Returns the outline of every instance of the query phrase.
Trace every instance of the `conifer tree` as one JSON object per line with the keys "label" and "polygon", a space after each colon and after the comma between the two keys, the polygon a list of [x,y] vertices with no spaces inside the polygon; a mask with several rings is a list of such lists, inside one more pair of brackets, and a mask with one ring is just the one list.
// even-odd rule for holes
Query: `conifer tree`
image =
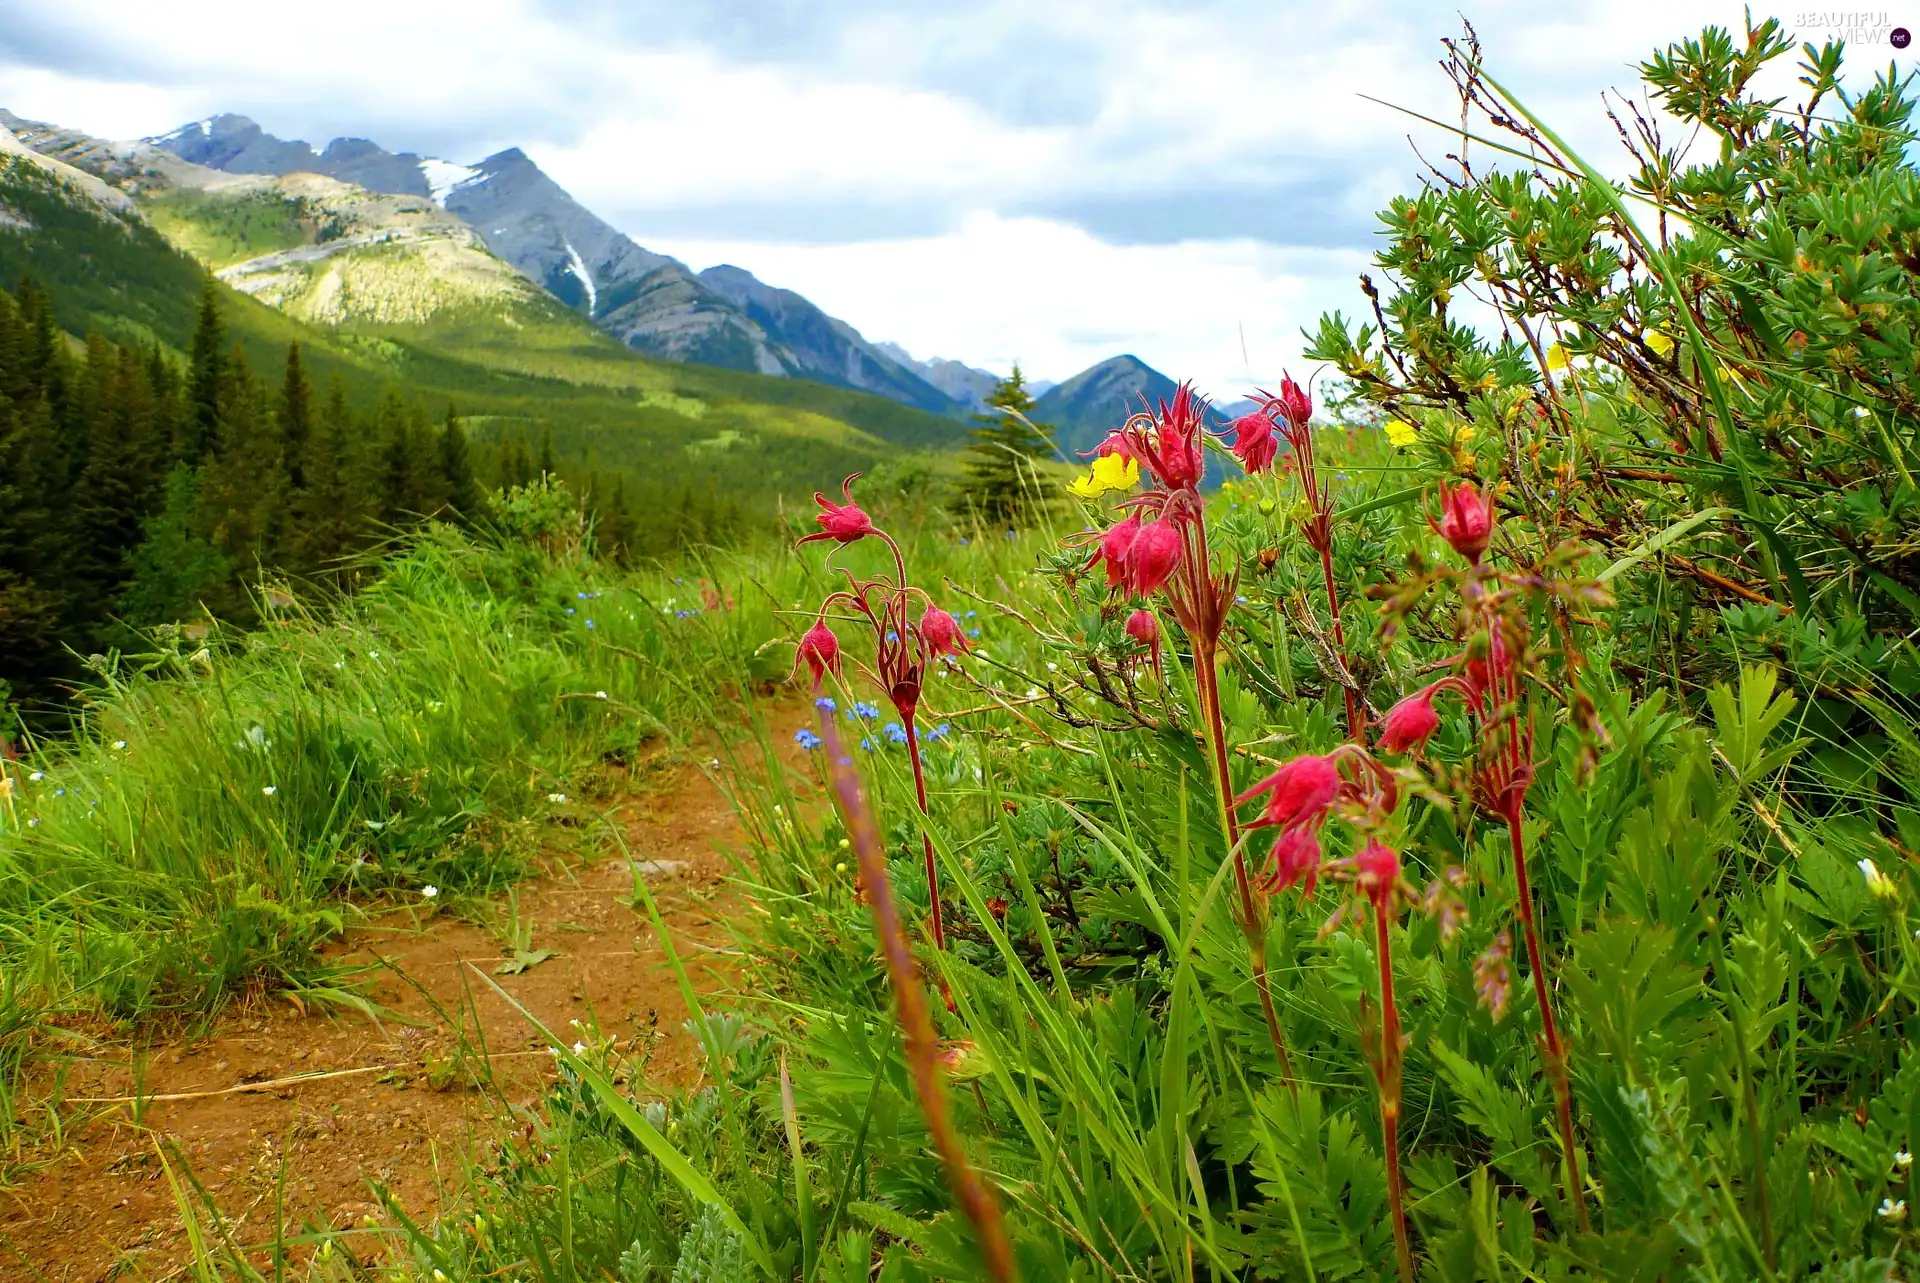
{"label": "conifer tree", "polygon": [[221,398],[228,379],[227,359],[224,353],[224,329],[219,312],[215,282],[210,276],[205,283],[190,351],[189,399],[190,409],[178,457],[196,465],[216,443],[220,434]]}
{"label": "conifer tree", "polygon": [[558,470],[553,451],[551,426],[543,427],[539,459],[539,471],[542,476],[558,476]]}
{"label": "conifer tree", "polygon": [[1054,454],[1049,425],[1030,422],[1035,400],[1026,390],[1023,374],[1017,364],[1007,378],[999,382],[985,401],[992,412],[974,416],[977,426],[968,433],[972,443],[965,458],[961,497],[972,510],[995,525],[1032,519],[1049,504],[1049,481],[1038,471],[1038,463]]}
{"label": "conifer tree", "polygon": [[312,433],[313,407],[313,390],[303,366],[301,350],[297,343],[289,345],[284,375],[276,410],[276,422],[290,490],[296,491],[303,487],[307,445]]}
{"label": "conifer tree", "polygon": [[484,498],[473,470],[467,438],[454,406],[449,404],[438,440],[438,464],[448,507],[460,518],[470,520],[479,516],[484,505]]}

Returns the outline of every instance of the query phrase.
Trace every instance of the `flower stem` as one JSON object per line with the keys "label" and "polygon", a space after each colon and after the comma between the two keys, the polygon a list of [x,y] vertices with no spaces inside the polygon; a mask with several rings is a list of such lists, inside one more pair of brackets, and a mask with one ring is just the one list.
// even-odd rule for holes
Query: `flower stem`
{"label": "flower stem", "polygon": [[1569,1200],[1574,1204],[1578,1228],[1583,1234],[1590,1229],[1573,1126],[1568,1047],[1561,1038],[1551,998],[1551,984],[1537,931],[1518,801],[1511,802],[1503,810],[1509,829],[1520,917],[1541,1020],[1544,1060],[1555,1095]]}
{"label": "flower stem", "polygon": [[821,722],[833,788],[867,888],[888,977],[895,994],[913,1088],[956,1202],[974,1228],[978,1247],[990,1277],[998,1283],[1009,1283],[1017,1277],[1013,1252],[996,1198],[969,1162],[949,1110],[938,1060],[937,1034],[904,927],[892,897],[884,849],[874,817],[850,758],[843,752],[837,729],[823,712]]}
{"label": "flower stem", "polygon": [[1241,846],[1241,831],[1233,810],[1233,793],[1218,686],[1215,649],[1211,640],[1189,630],[1194,653],[1194,671],[1210,762],[1215,778],[1215,793],[1225,838],[1231,851],[1242,926],[1247,940],[1253,978],[1282,1076],[1290,1090],[1298,1091],[1273,999],[1266,963],[1266,934]]}
{"label": "flower stem", "polygon": [[1399,1118],[1401,1102],[1401,1025],[1394,992],[1389,934],[1388,892],[1373,896],[1376,942],[1383,1012],[1379,1059],[1376,1070],[1382,1116],[1384,1147],[1399,1273],[1403,1283],[1413,1283],[1414,1274],[1405,1210],[1405,1184],[1400,1162],[1399,1143]]}
{"label": "flower stem", "polygon": [[[1345,644],[1339,598],[1336,588],[1330,542],[1319,550],[1328,601],[1333,638],[1342,664],[1345,664]],[[1364,730],[1356,696],[1352,688],[1343,685],[1342,690],[1344,698],[1348,739],[1362,743]]]}
{"label": "flower stem", "polygon": [[[923,830],[923,850],[925,870],[931,905],[930,928],[935,947],[942,950],[946,948],[940,888],[934,850],[930,835]],[[910,712],[903,716],[909,756],[912,764],[918,806],[924,820],[929,814],[929,807],[915,717]]]}

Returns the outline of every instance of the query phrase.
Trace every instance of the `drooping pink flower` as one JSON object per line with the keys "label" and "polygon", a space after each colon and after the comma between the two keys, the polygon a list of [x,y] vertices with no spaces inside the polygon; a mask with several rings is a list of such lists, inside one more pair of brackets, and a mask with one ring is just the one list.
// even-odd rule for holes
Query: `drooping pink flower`
{"label": "drooping pink flower", "polygon": [[815,516],[820,530],[801,539],[800,544],[827,538],[848,545],[876,531],[869,515],[851,500],[851,487],[854,477],[850,475],[843,484],[843,503],[835,504],[818,491],[813,497],[822,510]]}
{"label": "drooping pink flower", "polygon": [[1157,673],[1160,663],[1160,650],[1161,632],[1157,619],[1149,610],[1136,609],[1129,615],[1124,627],[1129,638],[1148,649],[1150,661]]}
{"label": "drooping pink flower", "polygon": [[1141,532],[1141,521],[1138,511],[1133,511],[1102,535],[1094,561],[1105,561],[1109,590],[1126,586],[1129,577],[1130,555],[1133,544]]}
{"label": "drooping pink flower", "polygon": [[1115,455],[1139,463],[1140,456],[1131,440],[1122,432],[1113,432],[1101,441],[1094,451],[1094,457],[1099,458]]}
{"label": "drooping pink flower", "polygon": [[1183,547],[1182,537],[1175,523],[1165,518],[1142,525],[1127,552],[1127,585],[1137,594],[1145,597],[1160,588],[1178,566]]}
{"label": "drooping pink flower", "polygon": [[1268,795],[1263,816],[1246,827],[1278,826],[1282,828],[1316,825],[1323,820],[1339,792],[1341,781],[1334,759],[1329,755],[1306,755],[1293,759],[1235,799],[1235,806],[1240,805],[1263,793]]}
{"label": "drooping pink flower", "polygon": [[957,620],[948,612],[929,603],[918,624],[919,634],[930,656],[939,656],[956,654],[967,648],[967,642]]}
{"label": "drooping pink flower", "polygon": [[1388,753],[1404,753],[1423,744],[1439,727],[1439,716],[1432,704],[1437,687],[1429,686],[1401,700],[1391,708],[1384,719],[1381,740],[1381,748]]}
{"label": "drooping pink flower", "polygon": [[1322,849],[1312,827],[1301,825],[1284,830],[1274,842],[1270,854],[1271,868],[1266,880],[1266,888],[1270,893],[1301,884],[1306,894],[1311,895],[1315,888],[1322,857]]}
{"label": "drooping pink flower", "polygon": [[802,637],[798,646],[798,660],[804,660],[810,668],[816,686],[820,683],[826,672],[839,672],[839,646],[837,637],[821,618]]}
{"label": "drooping pink flower", "polygon": [[1258,475],[1270,467],[1278,451],[1278,442],[1271,419],[1265,413],[1253,412],[1234,421],[1235,439],[1231,449],[1249,475]]}
{"label": "drooping pink flower", "polygon": [[1377,902],[1390,895],[1400,878],[1401,866],[1397,854],[1377,839],[1370,839],[1354,858],[1355,885],[1361,892]]}
{"label": "drooping pink flower", "polygon": [[1297,427],[1306,425],[1311,418],[1313,407],[1310,395],[1289,376],[1284,376],[1279,394],[1270,404],[1276,405],[1285,418],[1293,425]]}
{"label": "drooping pink flower", "polygon": [[1495,521],[1492,499],[1469,481],[1452,488],[1441,485],[1442,515],[1435,528],[1452,547],[1472,564],[1477,564],[1489,545]]}

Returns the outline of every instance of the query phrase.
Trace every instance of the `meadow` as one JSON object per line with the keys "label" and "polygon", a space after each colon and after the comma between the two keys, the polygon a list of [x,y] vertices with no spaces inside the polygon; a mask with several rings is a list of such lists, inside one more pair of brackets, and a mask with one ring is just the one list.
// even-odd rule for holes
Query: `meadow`
{"label": "meadow", "polygon": [[[1525,165],[1457,172],[1392,206],[1365,321],[1326,317],[1313,337],[1320,384],[1284,383],[1224,433],[1185,394],[1120,424],[1069,491],[1043,479],[1013,530],[858,483],[785,520],[784,539],[627,571],[601,561],[564,488],[540,484],[498,494],[486,528],[426,527],[355,597],[274,605],[253,632],[175,632],[86,694],[81,731],[13,762],[0,846],[0,1055],[14,1084],[77,1012],[129,1022],[214,1005],[251,984],[351,1006],[358,996],[313,960],[312,945],[362,908],[434,888],[480,898],[512,878],[550,794],[580,794],[651,740],[712,760],[751,840],[737,855],[743,973],[720,1001],[689,1001],[706,1075],[688,1090],[651,1085],[612,1041],[552,1039],[558,1078],[443,1217],[308,1234],[267,1274],[207,1223],[199,1278],[702,1281],[749,1279],[1896,1279],[1912,1270],[1920,881],[1920,560],[1915,560],[1920,217],[1907,86],[1889,76],[1842,95],[1838,47],[1792,49],[1773,23],[1669,46],[1642,68],[1652,98],[1723,145],[1685,165],[1644,121],[1632,181],[1613,187],[1490,77],[1467,39],[1448,63],[1477,139]],[[1761,65],[1800,56],[1804,101],[1789,111],[1746,90]],[[1504,324],[1489,335],[1449,316],[1457,292],[1490,298]],[[7,1101],[14,1155],[37,1143],[31,1111]]]}

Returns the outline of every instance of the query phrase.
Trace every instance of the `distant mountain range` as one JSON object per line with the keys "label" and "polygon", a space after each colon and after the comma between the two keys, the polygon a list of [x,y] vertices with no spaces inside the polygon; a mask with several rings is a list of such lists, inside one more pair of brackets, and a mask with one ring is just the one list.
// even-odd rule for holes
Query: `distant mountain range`
{"label": "distant mountain range", "polygon": [[[305,141],[277,139],[244,115],[217,115],[137,143],[111,143],[0,112],[0,122],[29,147],[138,191],[154,182],[231,201],[272,198],[326,225],[278,242],[189,246],[239,288],[311,322],[404,321],[467,301],[517,297],[521,289],[497,271],[503,263],[552,298],[637,352],[670,360],[817,382],[878,395],[927,412],[958,418],[977,412],[1001,376],[955,359],[916,359],[896,343],[873,343],[796,292],[768,285],[740,266],[719,265],[697,273],[669,256],[649,251],[578,203],[518,147],[501,151],[471,166],[384,148],[366,139],[336,138],[317,151]],[[1087,449],[1142,402],[1172,395],[1173,381],[1131,355],[1111,358],[1060,384],[1032,381],[1040,419],[1059,425],[1063,450]],[[164,199],[147,210],[178,241],[202,231],[196,207],[171,224]]]}

